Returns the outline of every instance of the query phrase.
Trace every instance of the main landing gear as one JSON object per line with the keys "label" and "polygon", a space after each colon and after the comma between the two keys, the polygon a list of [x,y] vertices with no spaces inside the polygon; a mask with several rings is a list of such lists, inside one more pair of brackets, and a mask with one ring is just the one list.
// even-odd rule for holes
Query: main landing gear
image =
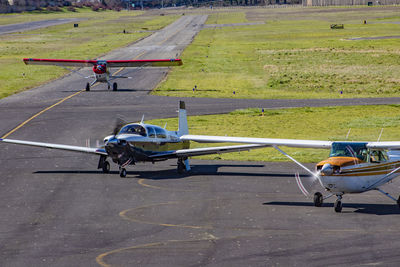
{"label": "main landing gear", "polygon": [[321,207],[323,203],[323,196],[320,192],[316,192],[314,195],[314,205],[317,207]]}
{"label": "main landing gear", "polygon": [[[118,87],[118,85],[115,81],[112,85],[112,87],[113,91],[117,91]],[[108,84],[108,89],[112,88],[111,87],[111,85],[109,82]]]}
{"label": "main landing gear", "polygon": [[108,158],[104,155],[100,156],[100,157],[98,165],[98,169],[102,168],[103,173],[109,173],[110,171],[110,164],[106,159]]}
{"label": "main landing gear", "polygon": [[341,198],[342,200],[342,195],[337,195],[337,199],[334,204],[334,208],[335,212],[336,212],[340,213],[342,210],[342,205]]}
{"label": "main landing gear", "polygon": [[121,178],[125,178],[127,174],[127,173],[126,169],[120,166],[119,169],[119,174]]}
{"label": "main landing gear", "polygon": [[[321,207],[323,204],[324,199],[326,199],[332,196],[332,194],[324,198],[322,194],[323,193],[317,192],[314,195],[313,201],[315,206],[317,207]],[[337,212],[341,212],[342,208],[342,204],[341,199],[342,199],[342,195],[337,195],[337,199],[335,202],[334,206],[334,210]]]}
{"label": "main landing gear", "polygon": [[177,165],[177,172],[180,174],[184,173],[185,171],[189,171],[190,169],[189,161],[187,157],[185,158],[178,158]]}
{"label": "main landing gear", "polygon": [[90,91],[90,83],[87,83],[86,86],[85,90],[86,88],[86,91]]}

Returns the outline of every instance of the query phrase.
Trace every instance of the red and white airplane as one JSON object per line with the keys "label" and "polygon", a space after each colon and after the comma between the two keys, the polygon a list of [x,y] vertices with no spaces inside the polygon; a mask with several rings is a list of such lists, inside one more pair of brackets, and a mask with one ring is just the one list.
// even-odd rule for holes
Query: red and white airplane
{"label": "red and white airplane", "polygon": [[[108,84],[108,89],[112,88],[111,87],[111,81],[118,78],[130,78],[126,76],[119,76],[110,74],[110,68],[119,68],[132,67],[136,68],[149,67],[160,67],[179,66],[183,64],[181,59],[157,59],[135,60],[80,60],[58,59],[46,59],[28,58],[24,58],[23,60],[25,64],[46,65],[53,65],[62,67],[72,71],[74,71],[67,67],[92,67],[93,75],[84,78],[95,78],[92,82],[86,84],[86,91],[90,91],[90,87],[97,82],[102,82]],[[117,91],[118,85],[115,81],[112,85],[113,91]]]}

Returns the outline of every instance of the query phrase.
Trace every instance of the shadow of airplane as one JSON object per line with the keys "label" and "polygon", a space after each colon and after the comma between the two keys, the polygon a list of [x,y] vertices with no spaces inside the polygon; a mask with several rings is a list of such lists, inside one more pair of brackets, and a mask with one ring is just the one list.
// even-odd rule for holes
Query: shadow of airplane
{"label": "shadow of airplane", "polygon": [[[119,89],[115,92],[149,92],[153,90],[145,89]],[[99,89],[95,88],[97,89],[92,89],[88,92],[90,93],[101,92],[110,92],[114,90],[110,89]],[[70,93],[76,93],[83,90],[64,90],[61,92]],[[113,93],[115,93],[114,91]]]}
{"label": "shadow of airplane", "polygon": [[[229,171],[218,172],[218,169],[222,167],[237,168],[245,168],[249,167],[251,168],[264,167],[264,165],[241,165],[220,164],[216,165],[194,165],[189,173],[178,174],[175,168],[166,170],[139,170],[137,171],[133,170],[127,172],[127,178],[136,178],[152,180],[180,179],[192,176],[207,175],[239,176],[260,177],[295,177],[291,174],[277,173],[257,173]],[[55,173],[64,174],[104,174],[101,170],[57,170],[52,171],[37,171],[33,173],[38,174],[57,174]],[[110,174],[119,174],[119,171],[110,171]],[[174,165],[170,165],[174,167]]]}
{"label": "shadow of airplane", "polygon": [[[389,215],[400,214],[400,208],[395,204],[375,204],[355,203],[343,203],[343,208],[350,208],[357,209],[353,212],[366,214],[385,215]],[[288,206],[301,207],[314,207],[314,203],[310,202],[289,202],[283,201],[285,202],[266,202],[262,204],[265,205]],[[322,207],[332,207],[335,205],[332,203],[324,203]],[[346,213],[343,210],[342,213]]]}

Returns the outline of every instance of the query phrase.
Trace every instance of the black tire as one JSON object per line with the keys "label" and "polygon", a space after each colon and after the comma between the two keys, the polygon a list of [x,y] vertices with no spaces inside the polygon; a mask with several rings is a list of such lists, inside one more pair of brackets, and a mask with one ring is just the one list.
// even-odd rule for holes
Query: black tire
{"label": "black tire", "polygon": [[90,91],[90,84],[88,82],[86,85],[86,91]]}
{"label": "black tire", "polygon": [[314,205],[317,207],[321,207],[323,203],[323,196],[320,192],[316,192],[314,195]]}
{"label": "black tire", "polygon": [[117,83],[115,81],[113,84],[113,91],[117,91],[118,87]]}
{"label": "black tire", "polygon": [[336,212],[340,213],[342,210],[342,202],[340,200],[336,200],[334,204],[334,208],[335,212]]}
{"label": "black tire", "polygon": [[110,89],[110,85],[108,83],[108,91]]}
{"label": "black tire", "polygon": [[109,173],[110,171],[110,163],[108,161],[104,161],[103,165],[102,166],[103,173]]}
{"label": "black tire", "polygon": [[125,168],[121,168],[119,173],[121,178],[125,178],[127,174],[126,169]]}
{"label": "black tire", "polygon": [[182,163],[178,163],[177,170],[178,173],[180,174],[184,173],[185,169],[185,165]]}
{"label": "black tire", "polygon": [[397,198],[397,203],[400,209],[400,195],[398,199]]}

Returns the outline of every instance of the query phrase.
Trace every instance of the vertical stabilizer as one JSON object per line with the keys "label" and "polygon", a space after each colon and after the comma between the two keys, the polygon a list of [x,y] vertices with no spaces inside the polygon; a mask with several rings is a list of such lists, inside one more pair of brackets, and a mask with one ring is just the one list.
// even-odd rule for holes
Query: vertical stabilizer
{"label": "vertical stabilizer", "polygon": [[188,127],[187,117],[187,113],[185,107],[185,103],[184,101],[180,101],[179,106],[179,121],[178,136],[189,134]]}

